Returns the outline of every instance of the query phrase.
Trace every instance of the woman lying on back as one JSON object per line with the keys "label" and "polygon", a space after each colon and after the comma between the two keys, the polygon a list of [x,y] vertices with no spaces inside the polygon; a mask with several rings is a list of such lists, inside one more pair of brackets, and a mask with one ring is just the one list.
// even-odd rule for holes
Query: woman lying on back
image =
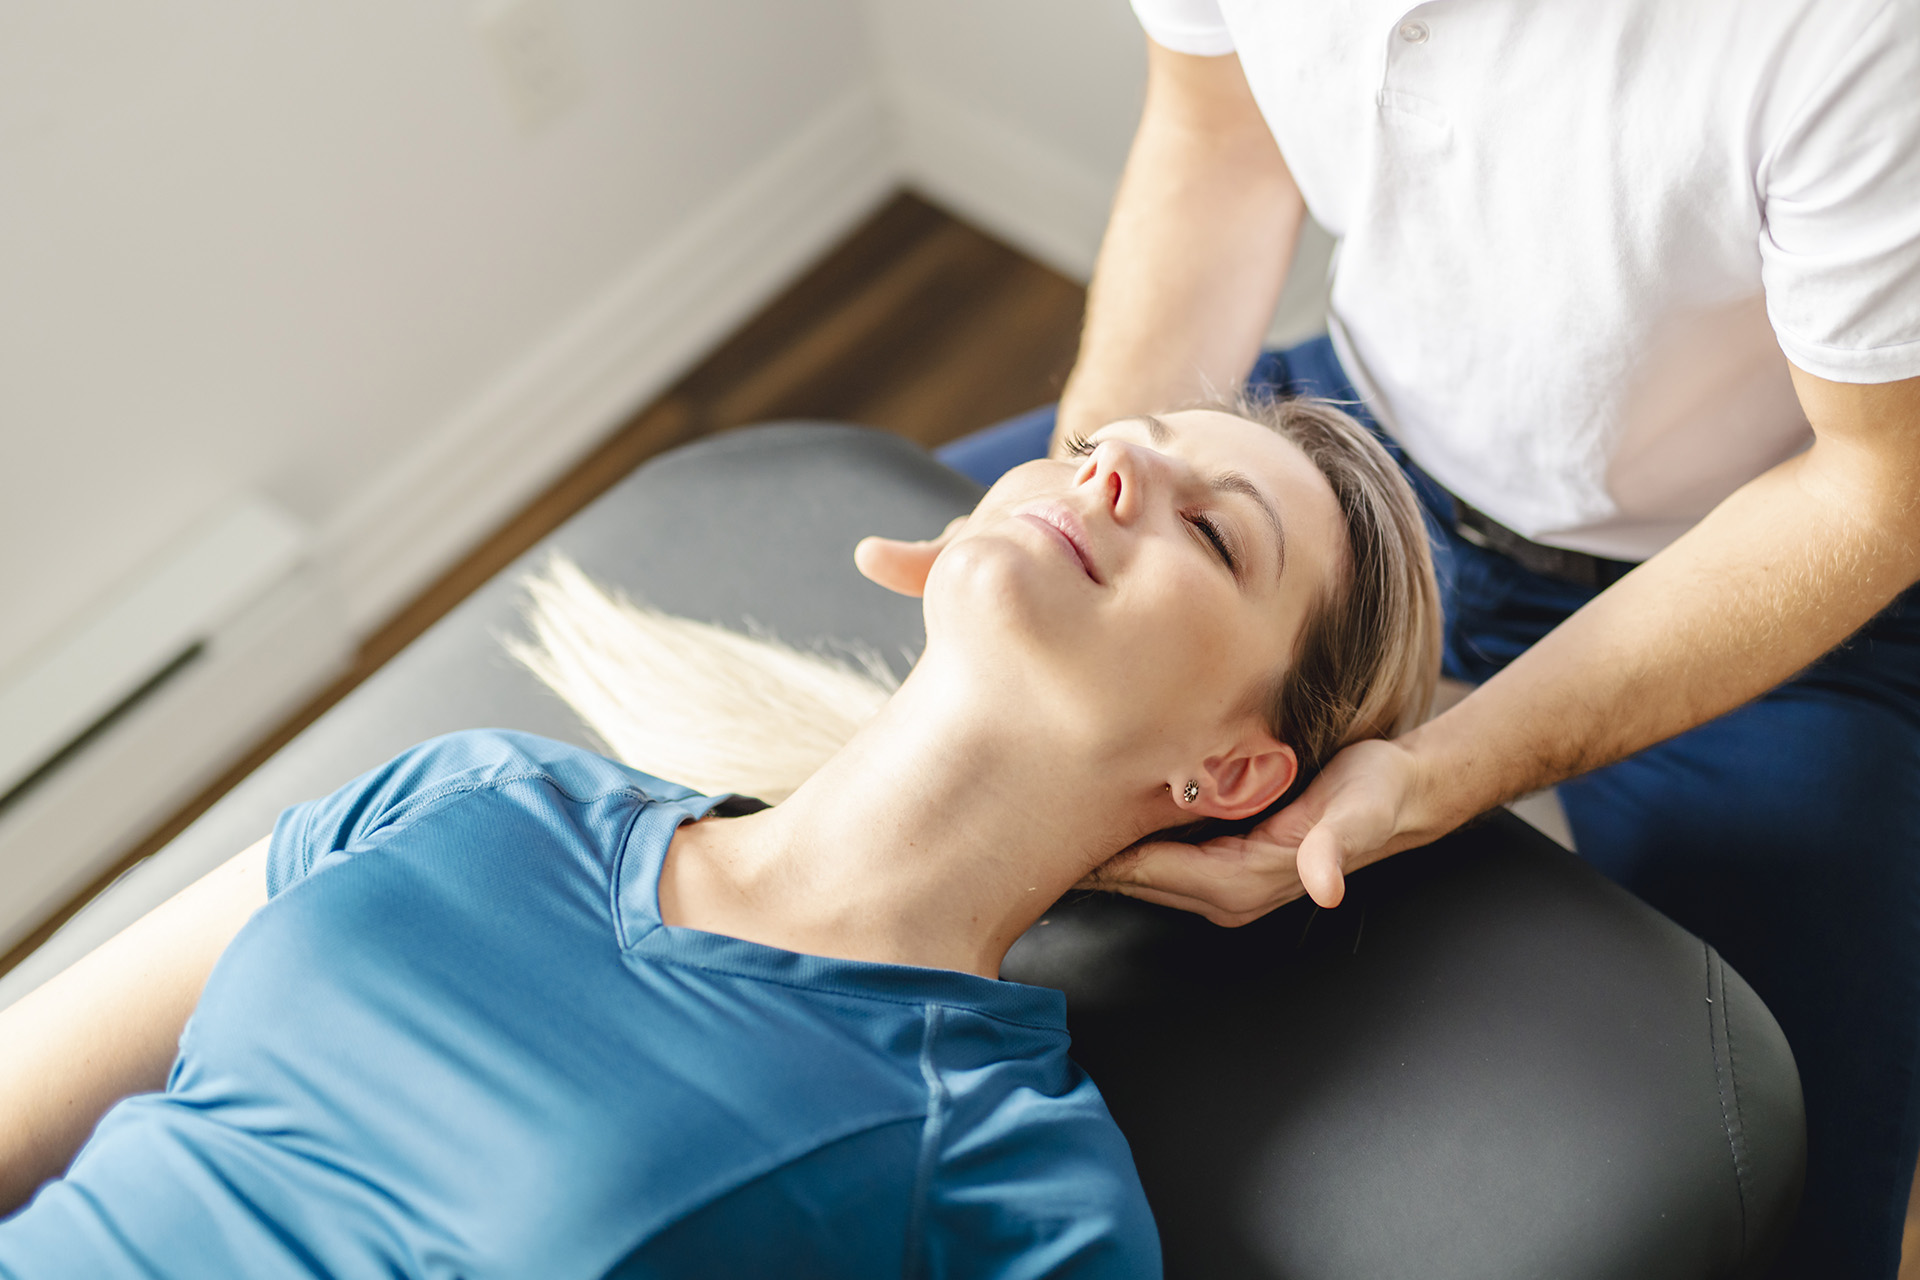
{"label": "woman lying on back", "polygon": [[1295,402],[1234,413],[1195,410],[1108,425],[1069,459],[1032,462],[1003,478],[945,546],[870,541],[860,551],[868,575],[924,597],[927,649],[896,695],[835,755],[778,807],[695,793],[573,747],[497,730],[442,737],[281,818],[272,834],[0,1017],[0,1196],[31,1203],[0,1225],[0,1277],[747,1276],[1157,1276],[1158,1241],[1126,1148],[1093,1086],[1069,1060],[1060,994],[995,979],[1006,950],[1061,894],[1152,833],[1259,814],[1347,740],[1386,732],[1425,706],[1437,663],[1436,606],[1421,516],[1397,469],[1363,429],[1327,406]]}

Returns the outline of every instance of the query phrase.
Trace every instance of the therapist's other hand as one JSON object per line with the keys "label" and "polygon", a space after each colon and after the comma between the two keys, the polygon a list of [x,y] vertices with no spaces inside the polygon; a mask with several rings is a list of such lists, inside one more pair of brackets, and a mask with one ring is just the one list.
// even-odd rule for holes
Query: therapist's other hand
{"label": "therapist's other hand", "polygon": [[924,541],[906,541],[874,536],[863,538],[856,546],[854,554],[856,567],[868,579],[902,595],[920,597],[935,559],[967,520],[968,516],[960,516],[951,521],[937,537]]}
{"label": "therapist's other hand", "polygon": [[1368,740],[1341,750],[1295,801],[1243,836],[1218,838],[1198,845],[1163,841],[1139,845],[1098,868],[1080,887],[1108,890],[1197,913],[1218,925],[1245,925],[1305,893],[1324,908],[1336,906],[1344,895],[1344,874],[1386,856],[1438,837],[1417,833],[1423,825],[1415,817],[1422,785],[1415,755],[1394,741]]}

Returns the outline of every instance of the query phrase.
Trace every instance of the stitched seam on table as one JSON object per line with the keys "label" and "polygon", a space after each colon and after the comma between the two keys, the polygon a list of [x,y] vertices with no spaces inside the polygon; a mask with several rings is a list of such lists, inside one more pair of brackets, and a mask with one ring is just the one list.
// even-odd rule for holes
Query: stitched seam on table
{"label": "stitched seam on table", "polygon": [[[1729,1111],[1728,1088],[1732,1077],[1730,1048],[1724,1072],[1722,1066],[1719,1035],[1716,1030],[1713,990],[1713,967],[1716,956],[1711,947],[1703,942],[1702,947],[1706,967],[1707,1005],[1709,1025],[1709,1040],[1722,1116],[1724,1134],[1728,1142],[1740,1214],[1740,1233],[1743,1249],[1748,1238],[1748,1215],[1741,1159],[1735,1135],[1737,1104]],[[1721,996],[1724,1003],[1725,994],[1723,982]]]}
{"label": "stitched seam on table", "polygon": [[1721,1017],[1726,1036],[1729,1084],[1732,1094],[1734,1114],[1740,1123],[1740,1141],[1736,1156],[1736,1176],[1741,1195],[1742,1211],[1742,1247],[1750,1247],[1750,1220],[1746,1210],[1748,1189],[1752,1179],[1752,1170],[1745,1129],[1745,1118],[1740,1102],[1739,1077],[1730,1004],[1726,999],[1725,964],[1723,958],[1722,966],[1721,999],[1725,1005]]}
{"label": "stitched seam on table", "polygon": [[923,1273],[922,1260],[928,1201],[943,1134],[947,1093],[934,1059],[937,1037],[944,1020],[944,1007],[938,1004],[926,1004],[923,1016],[923,1040],[919,1057],[921,1075],[927,1090],[927,1107],[907,1229],[902,1274],[904,1280],[914,1280]]}

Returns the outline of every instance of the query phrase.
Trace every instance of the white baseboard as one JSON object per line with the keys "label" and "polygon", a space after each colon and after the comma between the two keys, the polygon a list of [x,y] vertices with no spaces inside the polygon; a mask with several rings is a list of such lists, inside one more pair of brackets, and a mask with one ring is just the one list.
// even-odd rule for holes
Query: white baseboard
{"label": "white baseboard", "polygon": [[896,82],[888,85],[888,99],[907,181],[944,206],[1070,278],[1083,282],[1090,276],[1109,211],[1115,182],[1077,157],[1055,151],[1023,131],[970,104],[924,85]]}
{"label": "white baseboard", "polygon": [[545,343],[500,376],[400,462],[390,467],[321,534],[321,558],[340,586],[350,628],[365,635],[512,513],[540,492],[628,415],[666,387],[877,206],[900,180],[881,104],[870,85],[849,92],[787,145],[687,220],[677,234],[653,246]]}

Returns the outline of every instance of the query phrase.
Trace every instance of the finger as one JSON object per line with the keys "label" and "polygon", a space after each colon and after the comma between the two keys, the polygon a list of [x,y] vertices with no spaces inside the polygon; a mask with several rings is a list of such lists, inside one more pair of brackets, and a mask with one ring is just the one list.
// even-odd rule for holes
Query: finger
{"label": "finger", "polygon": [[870,536],[861,540],[854,549],[855,567],[870,580],[900,594],[917,597],[923,593],[928,574],[943,545],[941,541],[913,542]]}
{"label": "finger", "polygon": [[1091,879],[1106,888],[1148,890],[1207,905],[1201,913],[1220,923],[1243,923],[1301,895],[1301,888],[1293,873],[1291,851],[1236,837],[1224,837],[1199,846],[1176,842],[1157,842],[1142,846],[1100,868]]}
{"label": "finger", "polygon": [[1287,848],[1297,848],[1307,834],[1326,815],[1327,797],[1322,787],[1323,774],[1314,780],[1303,794],[1260,823],[1247,833],[1245,838]]}
{"label": "finger", "polygon": [[1296,873],[1307,894],[1320,906],[1330,908],[1337,906],[1344,896],[1344,849],[1338,830],[1332,824],[1324,822],[1315,826],[1300,843],[1296,859]]}
{"label": "finger", "polygon": [[1266,909],[1255,911],[1230,911],[1209,900],[1123,882],[1110,882],[1103,884],[1085,884],[1079,887],[1093,888],[1198,915],[1221,927],[1236,927],[1248,923],[1266,913]]}

